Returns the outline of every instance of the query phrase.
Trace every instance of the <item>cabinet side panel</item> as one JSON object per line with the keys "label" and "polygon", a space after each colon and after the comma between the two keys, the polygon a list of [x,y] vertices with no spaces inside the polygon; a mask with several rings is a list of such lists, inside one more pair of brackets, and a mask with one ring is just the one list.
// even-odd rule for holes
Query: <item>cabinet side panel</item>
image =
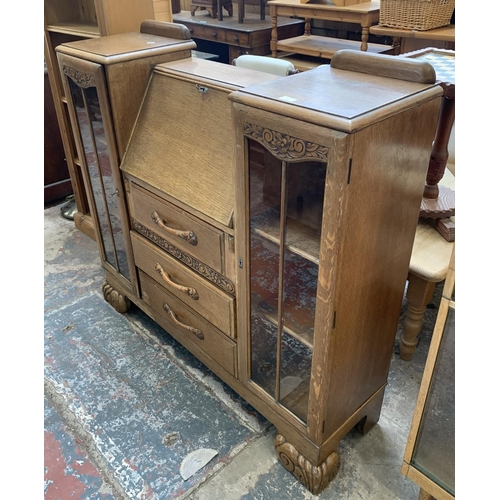
{"label": "cabinet side panel", "polygon": [[332,371],[330,380],[325,438],[335,431],[371,396],[386,383],[389,369],[420,206],[440,104],[440,97],[423,105],[394,116],[356,133],[347,202],[344,214],[344,231],[342,236],[338,288],[336,292],[336,327],[333,331]]}

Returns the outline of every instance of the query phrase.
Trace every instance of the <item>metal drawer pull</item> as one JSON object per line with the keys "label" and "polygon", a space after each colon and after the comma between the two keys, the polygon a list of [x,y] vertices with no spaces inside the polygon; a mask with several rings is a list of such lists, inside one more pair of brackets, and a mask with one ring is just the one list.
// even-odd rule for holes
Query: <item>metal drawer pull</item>
{"label": "metal drawer pull", "polygon": [[195,246],[199,243],[196,236],[192,231],[183,231],[174,229],[167,226],[157,213],[157,212],[153,210],[151,217],[154,223],[158,225],[167,232],[173,235],[181,238],[185,240],[192,245]]}
{"label": "metal drawer pull", "polygon": [[199,299],[198,293],[195,288],[193,288],[177,284],[173,281],[168,273],[163,269],[159,263],[155,263],[155,269],[158,273],[168,285],[181,292],[185,293],[195,300]]}
{"label": "metal drawer pull", "polygon": [[168,305],[167,303],[163,303],[163,308],[171,317],[174,322],[180,327],[189,331],[194,334],[198,338],[202,340],[204,340],[204,336],[201,330],[195,328],[191,326],[181,323],[177,318],[175,314],[172,310]]}

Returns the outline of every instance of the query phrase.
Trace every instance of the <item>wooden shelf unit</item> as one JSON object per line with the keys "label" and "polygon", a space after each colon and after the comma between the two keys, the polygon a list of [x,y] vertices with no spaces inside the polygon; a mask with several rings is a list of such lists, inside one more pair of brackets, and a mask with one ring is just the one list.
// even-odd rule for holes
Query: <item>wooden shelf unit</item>
{"label": "wooden shelf unit", "polygon": [[[90,209],[89,197],[86,192],[82,170],[82,163],[79,159],[74,137],[75,132],[70,121],[67,104],[55,50],[60,44],[110,35],[138,31],[143,20],[155,18],[155,0],[44,0],[44,56],[65,155],[74,195],[77,211],[74,216],[74,222],[76,227],[91,238],[96,239],[94,224]],[[171,8],[169,1],[166,6],[162,4],[162,8],[157,7],[159,20],[172,21],[172,14],[164,11]]]}
{"label": "wooden shelf unit", "polygon": [[[271,52],[274,57],[280,57],[279,54],[285,52],[305,56],[324,59],[324,63],[328,63],[332,56],[338,51],[344,49],[356,49],[373,53],[387,53],[392,52],[393,48],[382,44],[368,43],[370,27],[378,22],[380,5],[378,1],[355,3],[348,5],[337,5],[307,2],[303,0],[272,0],[268,3],[274,28],[276,16],[291,16],[305,19],[305,30],[302,36],[282,40],[278,40],[278,33],[273,28],[271,38]],[[361,26],[361,42],[311,34],[311,19],[357,24]]]}

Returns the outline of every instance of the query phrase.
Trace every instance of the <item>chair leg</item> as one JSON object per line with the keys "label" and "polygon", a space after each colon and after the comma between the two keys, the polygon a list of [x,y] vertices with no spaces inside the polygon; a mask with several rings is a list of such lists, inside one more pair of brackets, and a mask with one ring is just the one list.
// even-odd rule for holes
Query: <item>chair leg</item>
{"label": "chair leg", "polygon": [[410,361],[415,350],[418,340],[417,338],[422,326],[424,313],[427,305],[431,300],[436,286],[436,282],[429,282],[422,278],[410,273],[406,297],[408,302],[408,309],[404,320],[402,333],[400,343],[400,356],[403,360]]}

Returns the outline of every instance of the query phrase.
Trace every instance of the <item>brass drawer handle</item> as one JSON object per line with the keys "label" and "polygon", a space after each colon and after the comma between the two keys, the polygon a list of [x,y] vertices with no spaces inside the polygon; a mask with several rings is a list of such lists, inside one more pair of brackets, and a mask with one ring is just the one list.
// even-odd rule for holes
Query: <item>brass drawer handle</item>
{"label": "brass drawer handle", "polygon": [[158,273],[168,285],[181,292],[185,293],[195,300],[198,300],[199,298],[198,292],[193,288],[177,284],[173,281],[168,273],[163,269],[159,263],[155,263],[155,269]]}
{"label": "brass drawer handle", "polygon": [[201,330],[198,329],[188,325],[181,323],[177,318],[175,314],[172,310],[168,305],[167,303],[163,303],[163,308],[171,317],[174,322],[180,327],[187,330],[196,335],[196,337],[202,340],[204,340],[204,336]]}
{"label": "brass drawer handle", "polygon": [[174,229],[167,226],[157,213],[157,212],[153,210],[151,217],[154,223],[158,225],[167,232],[173,235],[181,238],[185,240],[192,245],[195,246],[199,243],[196,236],[192,231],[183,231]]}

